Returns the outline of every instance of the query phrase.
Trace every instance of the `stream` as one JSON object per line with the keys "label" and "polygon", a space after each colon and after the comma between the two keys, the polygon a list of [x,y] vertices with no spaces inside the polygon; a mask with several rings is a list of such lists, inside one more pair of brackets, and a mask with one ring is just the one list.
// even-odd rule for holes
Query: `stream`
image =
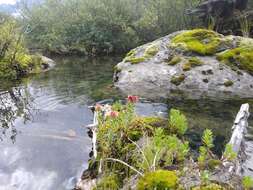
{"label": "stream", "polygon": [[[72,189],[84,170],[87,168],[89,156],[91,149],[91,142],[87,134],[86,125],[92,123],[92,114],[87,106],[99,100],[109,98],[118,98],[122,97],[112,85],[113,67],[122,59],[119,57],[104,57],[91,59],[72,56],[74,57],[53,57],[57,64],[53,69],[47,72],[26,78],[19,82],[0,81],[0,120],[1,124],[0,129],[0,190],[59,190]],[[189,135],[192,147],[197,146],[201,137],[201,132],[207,127],[212,129],[215,135],[216,152],[221,152],[225,143],[230,137],[233,121],[242,103],[246,102],[250,102],[250,108],[253,108],[253,100],[223,101],[197,100],[180,100],[168,100],[165,105],[169,108],[177,108],[184,112],[188,119],[190,128]],[[253,175],[253,159],[249,158],[246,164],[246,175]],[[247,153],[253,155],[253,142],[251,137],[247,142]],[[144,106],[145,111],[152,110],[153,107]],[[253,125],[252,116],[249,121],[251,127]],[[248,131],[253,135],[253,130]]]}

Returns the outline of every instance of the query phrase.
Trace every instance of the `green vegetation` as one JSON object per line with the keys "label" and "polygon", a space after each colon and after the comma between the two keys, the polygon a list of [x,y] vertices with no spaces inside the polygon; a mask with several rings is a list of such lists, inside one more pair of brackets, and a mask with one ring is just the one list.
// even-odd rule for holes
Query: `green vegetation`
{"label": "green vegetation", "polygon": [[[202,137],[202,145],[199,151],[198,163],[193,161],[191,155],[191,150],[189,144],[185,139],[185,134],[188,128],[187,119],[179,110],[171,109],[168,119],[153,117],[140,117],[135,114],[134,109],[134,104],[139,98],[131,97],[125,105],[116,103],[108,107],[109,113],[104,113],[97,109],[99,116],[99,122],[97,138],[98,142],[98,156],[92,163],[102,163],[101,167],[102,171],[100,178],[95,189],[121,189],[128,180],[132,183],[132,179],[138,190],[169,189],[182,189],[181,179],[185,178],[189,178],[191,174],[184,171],[193,170],[192,173],[200,173],[200,186],[192,188],[197,190],[214,189],[226,189],[224,185],[219,185],[212,182],[209,179],[211,172],[222,165],[222,161],[211,151],[214,147],[212,130],[206,129]],[[227,145],[223,159],[232,161],[237,157],[233,151],[231,146]],[[187,163],[194,162],[194,168]],[[95,166],[97,170],[99,166]]]}
{"label": "green vegetation", "polygon": [[253,179],[249,176],[245,176],[242,181],[243,185],[243,186],[245,189],[246,190],[251,190],[249,189],[253,188]]}
{"label": "green vegetation", "polygon": [[[154,170],[162,168],[162,166],[170,166],[175,162],[179,163],[183,163],[183,162],[189,151],[189,149],[188,142],[183,142],[175,136],[168,135],[162,128],[156,128],[154,134],[151,138],[146,139],[146,141],[144,145],[141,150],[137,149],[136,151],[138,152],[135,158],[135,159],[137,163],[137,167],[140,171],[144,172],[148,172]],[[168,133],[171,134],[173,133]]]}
{"label": "green vegetation", "polygon": [[222,41],[221,35],[213,31],[204,29],[193,29],[195,30],[190,30],[177,35],[172,40],[173,46],[177,47],[178,46],[182,47],[185,51],[190,51],[196,53],[200,55],[211,55],[215,54],[218,50],[219,46],[221,45]]}
{"label": "green vegetation", "polygon": [[145,51],[144,53],[144,57],[149,58],[153,57],[154,56],[158,53],[159,49],[157,45],[153,44],[149,46],[148,46]]}
{"label": "green vegetation", "polygon": [[224,86],[229,87],[233,85],[234,83],[232,82],[234,81],[228,80],[224,82]]}
{"label": "green vegetation", "polygon": [[171,171],[159,170],[156,171],[147,173],[138,181],[137,190],[155,190],[153,189],[159,190],[172,189],[176,189],[178,180],[178,178],[175,172]]}
{"label": "green vegetation", "polygon": [[107,176],[105,176],[101,179],[93,190],[108,190],[106,189],[110,190],[108,189],[113,190],[118,190],[119,188],[119,181],[118,177],[114,174],[112,174],[114,173],[110,174]]}
{"label": "green vegetation", "polygon": [[253,75],[253,40],[249,39],[245,40],[247,41],[242,41],[239,47],[222,52],[217,55],[217,59],[222,62],[230,66],[234,69],[239,69],[247,71],[249,74]]}
{"label": "green vegetation", "polygon": [[232,161],[236,159],[237,155],[234,151],[233,152],[232,145],[231,144],[227,144],[225,150],[224,154],[223,154],[225,159],[230,160],[228,161]]}
{"label": "green vegetation", "polygon": [[168,63],[168,65],[173,65],[171,66],[178,64],[180,61],[181,63],[181,57],[179,56],[173,56],[173,57]]}
{"label": "green vegetation", "polygon": [[203,65],[204,64],[199,58],[195,57],[192,57],[188,58],[188,59],[187,63],[183,64],[182,69],[184,70],[182,71],[187,71],[191,70],[191,68]]}
{"label": "green vegetation", "polygon": [[18,79],[20,77],[33,72],[38,72],[41,68],[41,61],[40,57],[30,55],[25,47],[22,33],[16,21],[12,18],[4,15],[0,15],[0,21],[1,19],[0,28],[0,78],[14,79]]}
{"label": "green vegetation", "polygon": [[188,129],[188,125],[186,117],[178,110],[174,109],[171,109],[170,111],[169,118],[170,116],[169,123],[169,131],[174,134],[179,134],[177,135],[183,136],[187,130]]}
{"label": "green vegetation", "polygon": [[176,75],[172,76],[171,80],[171,84],[172,83],[177,86],[179,86],[185,79],[186,78],[184,74],[183,74],[179,75],[180,76]]}
{"label": "green vegetation", "polygon": [[20,4],[23,18],[22,22],[25,26],[29,26],[27,33],[27,39],[31,47],[39,48],[51,52],[65,54],[76,53],[88,55],[95,55],[125,52],[130,49],[168,34],[186,28],[190,28],[198,24],[193,22],[196,18],[185,14],[185,10],[192,8],[200,2],[197,0],[180,0],[176,1],[170,0],[137,0],[111,0],[107,1],[103,0],[66,0],[58,1],[46,0],[41,2],[41,4],[28,4],[26,0],[22,0]]}
{"label": "green vegetation", "polygon": [[144,57],[126,57],[124,60],[124,61],[129,62],[133,63],[131,64],[136,64],[142,62],[143,62],[147,59]]}

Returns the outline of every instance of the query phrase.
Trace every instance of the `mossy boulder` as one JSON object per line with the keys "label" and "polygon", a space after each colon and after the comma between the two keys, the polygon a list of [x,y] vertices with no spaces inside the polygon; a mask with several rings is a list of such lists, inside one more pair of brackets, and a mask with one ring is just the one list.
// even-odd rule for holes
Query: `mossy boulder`
{"label": "mossy boulder", "polygon": [[152,42],[136,48],[130,51],[125,59],[117,65],[119,72],[115,72],[115,86],[119,88],[124,94],[136,94],[140,96],[153,99],[162,98],[187,98],[194,99],[204,97],[219,99],[226,99],[242,97],[243,98],[253,98],[253,40],[249,38],[245,38],[236,36],[225,36],[209,30],[203,29],[195,29],[176,32]]}

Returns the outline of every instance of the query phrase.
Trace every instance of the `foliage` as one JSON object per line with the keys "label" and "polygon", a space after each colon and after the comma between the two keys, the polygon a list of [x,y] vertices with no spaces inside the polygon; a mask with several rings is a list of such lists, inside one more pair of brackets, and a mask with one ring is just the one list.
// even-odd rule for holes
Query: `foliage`
{"label": "foliage", "polygon": [[212,55],[216,53],[222,41],[220,34],[217,33],[213,31],[204,29],[193,29],[195,30],[191,30],[183,32],[184,33],[179,34],[172,39],[172,47],[180,45],[186,51],[191,51],[195,53],[197,53],[201,55]]}
{"label": "foliage", "polygon": [[172,109],[170,110],[169,119],[169,131],[172,133],[176,134],[180,136],[183,136],[187,130],[188,129],[188,125],[186,117],[178,110],[174,109]]}
{"label": "foliage", "polygon": [[247,176],[243,177],[242,183],[244,188],[247,190],[251,189],[252,187],[253,189],[253,180],[250,176]]}
{"label": "foliage", "polygon": [[103,54],[124,52],[139,45],[178,30],[186,28],[191,28],[198,23],[193,23],[194,17],[185,14],[185,11],[193,7],[200,2],[197,0],[180,0],[176,1],[170,0],[117,0],[64,0],[58,1],[46,0],[36,4],[29,5],[26,0],[21,0],[20,4],[24,27],[27,26],[27,36],[30,46],[40,48],[47,51],[59,53],[77,53],[94,55]]}
{"label": "foliage", "polygon": [[253,41],[252,39],[248,39],[241,42],[239,47],[222,52],[217,55],[217,59],[222,62],[232,67],[232,68],[244,70],[248,72],[249,74],[253,75]]}
{"label": "foliage", "polygon": [[0,21],[1,19],[0,28],[0,78],[16,79],[22,76],[32,72],[37,72],[40,68],[41,60],[37,59],[37,56],[33,56],[29,55],[24,43],[22,32],[16,21],[12,18],[4,15],[0,15]]}
{"label": "foliage", "polygon": [[202,142],[205,147],[209,149],[213,148],[214,147],[213,142],[213,134],[211,130],[210,129],[206,129],[203,134],[202,138]]}
{"label": "foliage", "polygon": [[106,176],[102,176],[104,177],[100,180],[99,181],[95,188],[92,190],[118,190],[120,186],[119,185],[119,180],[116,174],[109,174]]}
{"label": "foliage", "polygon": [[155,190],[153,189],[159,190],[163,190],[168,189],[166,190],[172,189],[176,189],[178,181],[178,178],[175,172],[171,171],[159,170],[156,171],[147,173],[138,181],[137,190]]}
{"label": "foliage", "polygon": [[145,143],[141,150],[136,150],[139,152],[136,156],[138,168],[142,171],[146,172],[150,171],[154,171],[162,167],[163,166],[169,166],[176,162],[177,163],[182,163],[187,155],[189,151],[189,149],[188,142],[183,142],[175,136],[166,135],[163,129],[161,128],[157,128],[159,129],[156,129],[154,134],[152,138],[147,138]]}
{"label": "foliage", "polygon": [[225,150],[224,155],[223,153],[224,158],[225,158],[230,161],[232,161],[236,159],[237,155],[233,150],[233,148],[231,144],[227,144]]}
{"label": "foliage", "polygon": [[202,140],[202,146],[200,146],[199,150],[199,154],[198,161],[200,168],[204,169],[207,168],[213,170],[211,169],[215,169],[215,167],[221,164],[221,161],[216,159],[211,150],[214,146],[213,141],[213,134],[211,130],[210,129],[206,129],[203,133]]}

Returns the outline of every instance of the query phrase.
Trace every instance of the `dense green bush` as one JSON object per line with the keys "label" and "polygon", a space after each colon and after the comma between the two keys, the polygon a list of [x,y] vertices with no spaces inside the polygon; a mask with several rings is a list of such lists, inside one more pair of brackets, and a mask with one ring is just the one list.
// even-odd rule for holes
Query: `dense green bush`
{"label": "dense green bush", "polygon": [[31,46],[52,52],[63,53],[104,54],[115,52],[125,52],[130,49],[135,47],[140,44],[153,40],[159,37],[181,29],[190,28],[194,25],[193,18],[184,13],[190,8],[199,3],[199,0],[180,0],[176,1],[172,0],[92,0],[65,0],[59,1],[45,0],[41,4],[27,5],[26,0],[22,0],[21,7],[24,25],[28,27],[27,34],[27,39],[29,39]]}
{"label": "dense green bush", "polygon": [[28,51],[25,46],[23,38],[22,32],[16,21],[11,17],[4,15],[0,15],[0,78],[16,79],[22,76],[32,72],[36,72],[40,69],[41,59],[38,57],[29,55]]}

